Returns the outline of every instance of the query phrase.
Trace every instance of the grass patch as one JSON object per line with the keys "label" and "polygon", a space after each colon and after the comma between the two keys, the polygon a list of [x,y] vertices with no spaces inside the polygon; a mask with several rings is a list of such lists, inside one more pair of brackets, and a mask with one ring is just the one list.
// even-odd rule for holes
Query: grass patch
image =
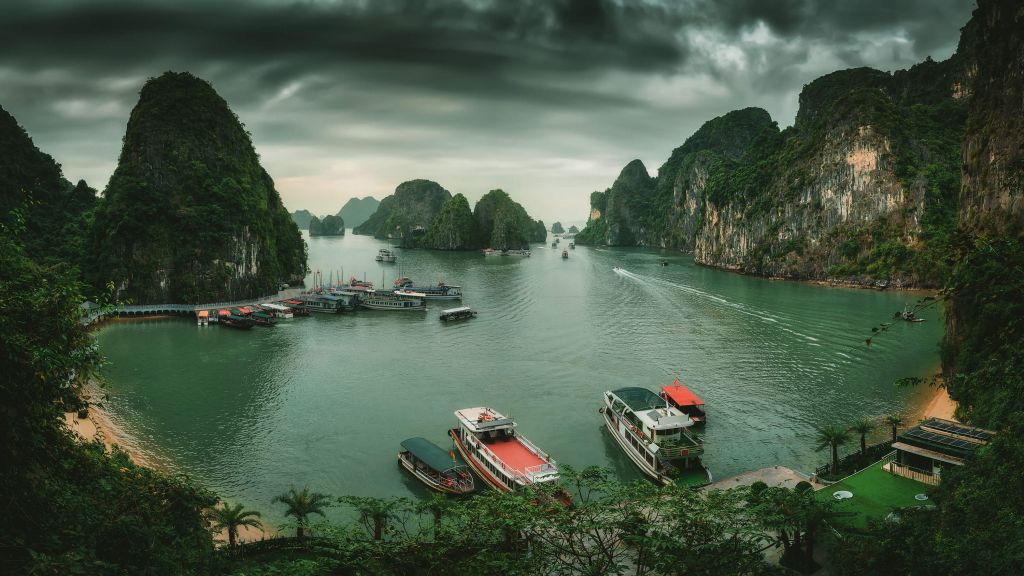
{"label": "grass patch", "polygon": [[877,462],[843,481],[819,490],[815,496],[820,500],[834,500],[833,493],[842,489],[853,493],[854,497],[835,502],[834,511],[841,513],[847,513],[836,518],[835,523],[841,526],[857,528],[866,528],[869,520],[881,521],[891,512],[899,508],[933,504],[931,500],[919,501],[915,499],[915,495],[924,493],[932,487],[926,484],[891,474],[883,470],[881,462]]}

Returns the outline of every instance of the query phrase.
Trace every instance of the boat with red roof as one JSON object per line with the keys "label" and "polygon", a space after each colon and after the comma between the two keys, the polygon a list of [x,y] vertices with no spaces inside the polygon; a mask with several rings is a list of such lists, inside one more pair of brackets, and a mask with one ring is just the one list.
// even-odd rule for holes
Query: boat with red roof
{"label": "boat with red roof", "polygon": [[706,424],[707,420],[707,416],[704,401],[682,384],[681,384],[677,377],[671,385],[662,386],[661,397],[669,401],[671,405],[690,417],[693,421],[695,426],[702,426]]}
{"label": "boat with red roof", "polygon": [[[485,483],[498,491],[517,491],[559,481],[559,475],[556,461],[518,432],[516,421],[488,407],[473,407],[454,411],[459,425],[449,431],[459,453]],[[556,497],[563,505],[571,502],[569,495],[562,490]]]}

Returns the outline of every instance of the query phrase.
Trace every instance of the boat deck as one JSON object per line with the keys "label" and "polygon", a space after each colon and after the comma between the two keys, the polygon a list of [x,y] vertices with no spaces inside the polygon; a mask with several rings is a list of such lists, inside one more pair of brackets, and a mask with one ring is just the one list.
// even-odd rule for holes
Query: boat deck
{"label": "boat deck", "polygon": [[527,474],[529,469],[545,463],[545,460],[538,456],[517,440],[515,438],[505,441],[498,441],[484,445],[490,450],[503,462],[510,468],[522,474]]}

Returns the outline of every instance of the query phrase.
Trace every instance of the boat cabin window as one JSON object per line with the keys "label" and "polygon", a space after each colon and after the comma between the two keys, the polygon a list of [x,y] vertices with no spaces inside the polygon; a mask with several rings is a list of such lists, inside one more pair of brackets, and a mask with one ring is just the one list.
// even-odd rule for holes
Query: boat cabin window
{"label": "boat cabin window", "polygon": [[675,435],[679,433],[681,429],[677,428],[672,429],[656,430],[656,436],[666,436]]}

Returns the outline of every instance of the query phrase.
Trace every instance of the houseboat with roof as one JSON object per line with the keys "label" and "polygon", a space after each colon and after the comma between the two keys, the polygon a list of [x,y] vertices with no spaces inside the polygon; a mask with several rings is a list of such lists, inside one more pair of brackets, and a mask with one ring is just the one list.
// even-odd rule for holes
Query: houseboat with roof
{"label": "houseboat with roof", "polygon": [[692,433],[693,420],[650,389],[637,387],[626,387],[605,392],[604,405],[600,410],[604,417],[606,426],[615,441],[644,474],[663,485],[675,483],[690,486],[702,486],[711,482],[711,473],[701,464],[701,456],[704,452],[703,440]]}
{"label": "houseboat with roof", "polygon": [[276,321],[272,315],[258,310],[251,313],[249,316],[257,326],[272,327],[276,325]]}
{"label": "houseboat with roof", "polygon": [[294,317],[292,309],[284,305],[275,303],[265,303],[260,304],[260,308],[265,312],[272,315],[277,318],[290,319]]}
{"label": "houseboat with roof", "polygon": [[477,316],[477,312],[466,306],[443,310],[439,316],[440,320],[447,322],[452,321],[474,318]]}
{"label": "houseboat with roof", "polygon": [[358,302],[360,307],[368,309],[382,310],[427,311],[426,297],[422,293],[400,290],[367,290],[359,295]]}
{"label": "houseboat with roof", "polygon": [[241,315],[234,314],[229,310],[220,310],[218,313],[218,322],[220,325],[238,329],[242,329],[246,330],[251,329],[254,323],[251,319]]}
{"label": "houseboat with roof", "polygon": [[309,311],[320,313],[328,313],[335,314],[354,309],[358,301],[355,293],[345,293],[336,292],[329,294],[309,294],[301,297],[302,301]]}
{"label": "houseboat with roof", "polygon": [[301,317],[308,316],[310,312],[305,303],[295,299],[283,300],[283,304],[292,312],[293,316]]}
{"label": "houseboat with roof", "polygon": [[374,258],[378,262],[390,263],[394,263],[397,261],[397,257],[392,250],[387,248],[383,248],[379,250],[378,255]]}
{"label": "houseboat with roof", "polygon": [[461,287],[456,285],[449,285],[443,282],[439,282],[436,286],[415,286],[410,277],[400,277],[395,280],[394,284],[395,288],[424,294],[428,300],[458,300],[462,299]]}
{"label": "houseboat with roof", "polygon": [[196,312],[197,321],[197,325],[202,326],[208,325],[209,321],[209,310],[200,310]]}
{"label": "houseboat with roof", "polygon": [[[498,491],[516,491],[556,482],[559,477],[557,465],[554,459],[531,442],[517,430],[517,422],[489,407],[472,407],[455,411],[458,425],[448,431],[460,454],[486,484]],[[570,502],[568,494],[563,491],[556,498],[566,505]]]}
{"label": "houseboat with roof", "polygon": [[456,457],[454,452],[447,452],[423,437],[408,438],[400,443],[402,448],[398,455],[399,464],[434,491],[450,494],[467,494],[475,489],[474,481],[469,468],[464,461]]}
{"label": "houseboat with roof", "polygon": [[678,378],[670,385],[662,386],[661,397],[666,400],[673,406],[691,418],[694,422],[695,427],[705,426],[707,420],[707,416],[704,402],[685,386],[679,382]]}

